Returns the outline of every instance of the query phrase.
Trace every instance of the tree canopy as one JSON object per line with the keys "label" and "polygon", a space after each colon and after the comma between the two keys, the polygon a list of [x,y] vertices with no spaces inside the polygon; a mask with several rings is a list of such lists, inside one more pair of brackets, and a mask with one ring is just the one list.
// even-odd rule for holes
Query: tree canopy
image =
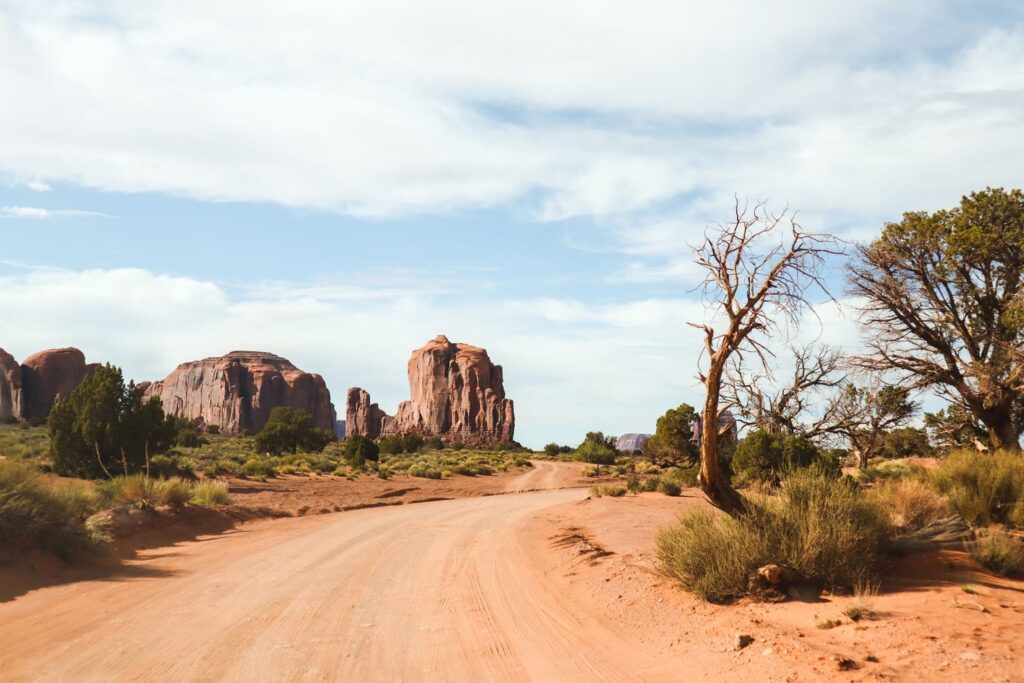
{"label": "tree canopy", "polygon": [[51,454],[56,472],[63,475],[93,478],[145,471],[149,455],[165,452],[175,441],[178,424],[173,417],[165,416],[160,399],[155,396],[143,403],[141,389],[132,382],[125,384],[121,370],[108,364],[96,368],[83,379],[67,398],[56,403],[50,413],[48,420]]}
{"label": "tree canopy", "polygon": [[257,436],[255,441],[257,449],[261,452],[276,454],[300,451],[321,452],[332,439],[333,435],[314,426],[311,414],[303,409],[279,406],[272,409],[268,422]]}
{"label": "tree canopy", "polygon": [[895,373],[904,387],[933,389],[983,423],[993,447],[1018,449],[1022,424],[1014,419],[1024,380],[1024,192],[989,188],[962,198],[959,206],[945,211],[905,213],[900,222],[888,224],[878,239],[861,249],[848,274],[850,293],[863,301],[861,313],[869,352],[857,360],[867,369]]}

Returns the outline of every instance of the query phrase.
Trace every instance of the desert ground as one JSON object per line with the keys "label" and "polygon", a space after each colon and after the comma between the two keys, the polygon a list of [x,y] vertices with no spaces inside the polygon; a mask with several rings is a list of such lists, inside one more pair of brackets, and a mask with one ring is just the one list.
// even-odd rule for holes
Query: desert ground
{"label": "desert ground", "polygon": [[[0,605],[0,676],[5,680],[227,680],[536,681],[819,680],[1024,680],[1024,583],[994,578],[958,552],[912,556],[896,562],[875,605],[876,619],[856,623],[841,619],[842,608],[852,597],[827,595],[815,603],[710,605],[681,590],[656,572],[652,551],[654,534],[680,511],[706,505],[698,491],[686,490],[678,499],[652,493],[620,498],[591,498],[575,464],[537,461],[528,473],[476,479],[490,496],[448,490],[452,499],[280,518],[259,519],[179,542],[137,549],[115,569],[46,581],[47,566],[38,566],[37,587],[6,592]],[[828,630],[815,626],[830,618],[844,623]],[[738,634],[754,638],[744,649],[735,645]]]}

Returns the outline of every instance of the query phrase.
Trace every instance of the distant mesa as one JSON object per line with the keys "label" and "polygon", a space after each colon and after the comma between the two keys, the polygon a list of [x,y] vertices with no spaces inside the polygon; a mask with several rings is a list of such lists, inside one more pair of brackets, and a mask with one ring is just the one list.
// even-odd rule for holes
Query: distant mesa
{"label": "distant mesa", "polygon": [[651,438],[652,434],[630,433],[619,436],[616,442],[616,450],[623,453],[631,453],[643,450],[645,444]]}
{"label": "distant mesa", "polygon": [[349,389],[346,404],[346,435],[360,434],[374,439],[391,434],[415,433],[424,436],[435,436],[447,442],[460,442],[470,445],[488,445],[513,442],[515,421],[513,401],[505,397],[502,367],[492,363],[485,349],[462,343],[452,343],[442,334],[413,352],[407,366],[411,399],[400,403],[396,416],[390,416],[383,412],[366,391],[358,387]]}
{"label": "distant mesa", "polygon": [[69,395],[97,364],[86,364],[84,354],[78,348],[69,347],[42,351],[34,354],[18,364],[10,354],[0,348],[0,423],[14,420],[41,421],[46,419],[54,403]]}
{"label": "distant mesa", "polygon": [[336,415],[326,383],[320,375],[305,372],[297,368],[288,360],[271,353],[254,351],[233,351],[225,355],[181,364],[163,380],[151,383],[141,383],[146,395],[160,397],[166,413],[192,421],[202,426],[218,425],[223,433],[259,432],[266,423],[273,408],[281,406],[303,409],[312,415],[315,426],[333,433],[336,429]]}

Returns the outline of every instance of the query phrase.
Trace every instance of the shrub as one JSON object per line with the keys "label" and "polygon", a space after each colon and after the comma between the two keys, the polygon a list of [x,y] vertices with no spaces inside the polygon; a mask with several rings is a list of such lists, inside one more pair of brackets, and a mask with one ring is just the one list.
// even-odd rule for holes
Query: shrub
{"label": "shrub", "polygon": [[814,443],[806,439],[789,435],[771,434],[761,431],[753,431],[737,444],[732,460],[732,469],[747,480],[766,482],[779,482],[789,471],[814,466],[820,468],[823,474],[837,475],[840,469],[838,461],[822,454]]}
{"label": "shrub", "polygon": [[876,488],[869,492],[869,496],[877,501],[882,509],[886,510],[894,527],[903,531],[917,531],[950,515],[950,503],[926,483],[917,479],[892,479],[885,481]]}
{"label": "shrub", "polygon": [[222,483],[210,481],[204,481],[196,484],[192,491],[191,502],[197,505],[208,507],[230,504],[231,500],[226,486]]}
{"label": "shrub", "polygon": [[601,485],[596,485],[591,487],[591,493],[594,497],[599,498],[603,496],[618,497],[624,496],[627,492],[627,487],[620,485],[613,485],[603,484]]}
{"label": "shrub", "polygon": [[110,507],[128,505],[145,506],[168,505],[181,508],[191,497],[191,489],[188,483],[176,477],[164,480],[152,478],[139,474],[122,476],[97,484],[96,489],[102,507]]}
{"label": "shrub", "polygon": [[940,491],[948,496],[953,506],[965,520],[973,524],[986,525],[998,522],[1007,523],[1018,523],[1020,503],[1024,497],[1024,458],[1019,454],[1005,451],[988,454],[966,451],[960,451],[948,455],[932,473],[933,481]]}
{"label": "shrub", "polygon": [[213,435],[219,435],[221,430],[220,425],[209,425],[205,428],[207,433]]}
{"label": "shrub", "polygon": [[438,437],[434,436],[427,439],[424,443],[425,448],[429,450],[441,450],[444,448],[444,444],[442,440]]}
{"label": "shrub", "polygon": [[926,470],[918,465],[913,465],[904,460],[882,460],[872,464],[867,468],[858,471],[858,479],[867,482],[922,477],[926,474]]}
{"label": "shrub", "polygon": [[86,527],[85,521],[96,508],[96,497],[81,483],[50,488],[41,478],[36,470],[27,464],[3,460],[0,463],[0,552],[19,547],[40,547],[68,562],[80,555],[100,548],[103,544],[103,536]]}
{"label": "shrub", "polygon": [[724,601],[738,598],[747,592],[749,578],[759,567],[772,563],[790,567],[830,587],[849,587],[874,575],[884,558],[890,529],[883,510],[850,481],[803,470],[790,475],[782,484],[777,494],[760,501],[746,499],[747,511],[735,518],[713,511],[700,511],[683,514],[676,525],[662,529],[657,536],[657,554],[663,571],[689,590],[709,601]]}
{"label": "shrub", "polygon": [[442,479],[442,472],[438,469],[422,462],[418,462],[410,466],[406,473],[410,476],[432,479]]}
{"label": "shrub", "polygon": [[275,455],[285,452],[295,453],[301,450],[311,452],[321,452],[334,437],[331,433],[315,427],[310,413],[302,409],[279,406],[272,409],[267,423],[257,436],[255,443],[258,451]]}
{"label": "shrub", "polygon": [[379,460],[380,450],[377,444],[364,436],[358,434],[347,438],[345,444],[345,456],[350,466],[358,469],[363,467],[366,461],[375,461]]}
{"label": "shrub", "polygon": [[144,471],[146,455],[164,452],[169,448],[175,437],[178,424],[174,418],[165,415],[159,398],[153,397],[146,402],[142,402],[142,391],[131,382],[126,385],[120,369],[108,365],[98,367],[88,374],[67,398],[55,404],[46,423],[50,439],[50,451],[56,471],[62,474],[87,478],[99,478],[111,473],[130,473]]}
{"label": "shrub", "polygon": [[664,481],[670,481],[677,484],[681,487],[694,487],[698,485],[698,478],[699,466],[691,466],[689,467],[673,467],[662,471],[661,478]]}
{"label": "shrub", "polygon": [[277,476],[277,471],[272,461],[267,458],[251,458],[245,462],[241,469],[241,473],[247,477],[262,478],[272,478]]}
{"label": "shrub", "polygon": [[215,461],[213,468],[213,473],[216,475],[226,475],[224,474],[237,475],[241,469],[240,464],[235,461],[227,458],[223,458]]}
{"label": "shrub", "polygon": [[176,508],[182,508],[192,498],[192,488],[188,483],[177,477],[168,479],[157,482],[156,487],[158,502]]}
{"label": "shrub", "polygon": [[971,552],[971,556],[980,564],[990,570],[1002,575],[1012,575],[1024,570],[1024,541],[1000,529],[992,529],[977,542]]}
{"label": "shrub", "polygon": [[663,479],[658,482],[658,490],[668,496],[675,497],[681,495],[681,488],[679,484],[673,481]]}

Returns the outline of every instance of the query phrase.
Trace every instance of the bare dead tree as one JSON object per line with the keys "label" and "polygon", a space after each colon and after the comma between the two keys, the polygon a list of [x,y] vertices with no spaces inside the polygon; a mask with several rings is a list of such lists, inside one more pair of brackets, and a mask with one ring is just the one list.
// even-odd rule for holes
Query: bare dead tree
{"label": "bare dead tree", "polygon": [[728,404],[736,406],[739,413],[737,419],[741,424],[772,434],[786,434],[815,438],[828,432],[835,419],[833,402],[827,402],[825,412],[814,417],[809,417],[814,400],[825,390],[839,387],[846,381],[848,374],[844,369],[844,357],[838,349],[824,345],[809,345],[801,347],[792,346],[793,370],[787,383],[783,385],[773,381],[767,373],[746,374],[737,359],[729,363],[723,383],[723,396]]}
{"label": "bare dead tree", "polygon": [[820,274],[826,255],[842,253],[840,242],[834,236],[805,232],[788,209],[776,214],[769,210],[766,202],[758,202],[752,206],[737,199],[733,219],[709,229],[701,246],[694,248],[697,264],[707,273],[701,287],[704,301],[725,324],[718,331],[709,323],[688,323],[703,331],[707,366],[697,374],[707,392],[702,414],[700,481],[703,490],[714,505],[731,514],[737,514],[745,509],[742,498],[721,474],[718,464],[720,419],[729,406],[720,409],[723,376],[731,358],[742,364],[745,355],[753,355],[766,375],[771,376],[770,359],[775,355],[769,345],[769,334],[794,328],[811,303],[807,292],[815,289],[834,301]]}

